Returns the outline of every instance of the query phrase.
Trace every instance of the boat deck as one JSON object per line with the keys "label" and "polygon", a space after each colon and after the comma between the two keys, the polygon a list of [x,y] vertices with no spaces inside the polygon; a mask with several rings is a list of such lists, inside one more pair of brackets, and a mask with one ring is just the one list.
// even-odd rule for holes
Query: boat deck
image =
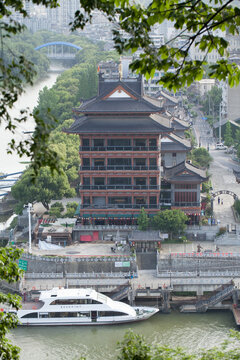
{"label": "boat deck", "polygon": [[45,303],[38,301],[26,301],[24,302],[23,300],[22,305],[21,311],[22,310],[36,310],[40,309],[43,305]]}

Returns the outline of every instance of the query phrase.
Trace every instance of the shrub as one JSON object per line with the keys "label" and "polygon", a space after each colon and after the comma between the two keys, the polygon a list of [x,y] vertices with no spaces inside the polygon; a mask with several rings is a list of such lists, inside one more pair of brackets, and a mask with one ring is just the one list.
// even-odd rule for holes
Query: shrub
{"label": "shrub", "polygon": [[226,227],[220,227],[218,233],[217,232],[216,236],[220,236],[226,233]]}
{"label": "shrub", "polygon": [[54,208],[58,208],[60,211],[61,213],[64,209],[64,207],[62,203],[60,202],[55,202],[55,203],[51,205],[51,209]]}

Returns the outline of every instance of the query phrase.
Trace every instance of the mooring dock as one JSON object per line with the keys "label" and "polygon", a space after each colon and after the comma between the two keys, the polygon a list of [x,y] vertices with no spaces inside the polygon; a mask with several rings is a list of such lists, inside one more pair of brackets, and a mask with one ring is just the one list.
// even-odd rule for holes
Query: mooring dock
{"label": "mooring dock", "polygon": [[238,308],[234,306],[232,306],[232,310],[235,320],[237,326],[240,326],[240,308]]}

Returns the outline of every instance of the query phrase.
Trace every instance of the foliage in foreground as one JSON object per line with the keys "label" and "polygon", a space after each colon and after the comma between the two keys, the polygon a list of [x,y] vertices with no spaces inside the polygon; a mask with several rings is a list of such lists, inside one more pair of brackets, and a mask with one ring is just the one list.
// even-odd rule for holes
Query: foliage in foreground
{"label": "foliage in foreground", "polygon": [[[9,330],[15,328],[17,325],[17,319],[16,315],[9,313],[5,313],[0,309],[0,360],[12,360],[19,359],[19,347],[13,346],[7,338],[7,334]],[[21,256],[21,250],[14,250],[10,248],[0,248],[0,280],[10,283],[14,282],[19,280],[22,273],[18,266],[16,262]],[[21,305],[21,299],[18,295],[5,294],[0,291],[0,300],[1,308],[7,308],[11,306],[17,309],[19,309]]]}
{"label": "foliage in foreground", "polygon": [[119,345],[119,353],[118,360],[235,360],[240,359],[240,334],[235,331],[231,331],[229,340],[222,343],[219,347],[215,347],[211,349],[207,350],[203,349],[193,354],[188,353],[187,351],[179,347],[175,348],[172,348],[166,345],[162,345],[152,344],[147,343],[143,336],[135,334],[131,331],[128,331],[125,335],[124,339]]}

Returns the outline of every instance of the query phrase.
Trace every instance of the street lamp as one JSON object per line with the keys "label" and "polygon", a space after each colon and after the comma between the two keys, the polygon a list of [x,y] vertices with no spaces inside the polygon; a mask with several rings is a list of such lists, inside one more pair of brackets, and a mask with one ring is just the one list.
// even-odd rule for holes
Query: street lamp
{"label": "street lamp", "polygon": [[32,241],[31,236],[31,216],[32,204],[30,203],[28,203],[28,207],[27,210],[28,214],[29,226],[29,253],[33,252],[32,251],[31,244],[31,239]]}

